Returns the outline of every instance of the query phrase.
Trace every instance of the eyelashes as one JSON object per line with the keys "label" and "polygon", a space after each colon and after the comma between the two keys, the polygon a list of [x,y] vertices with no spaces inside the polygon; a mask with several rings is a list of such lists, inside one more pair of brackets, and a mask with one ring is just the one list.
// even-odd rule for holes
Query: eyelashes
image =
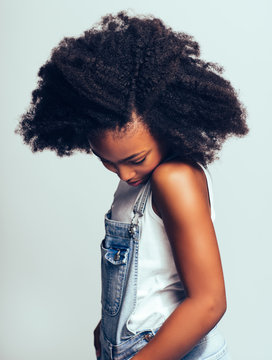
{"label": "eyelashes", "polygon": [[131,163],[135,165],[137,165],[143,163],[145,161],[146,157],[144,157],[144,158],[138,161],[132,161]]}
{"label": "eyelashes", "polygon": [[[136,165],[142,164],[146,159],[146,157],[143,158],[143,159],[136,161],[130,161],[131,164]],[[107,163],[106,164],[114,166],[114,164],[108,161],[101,158],[98,159],[103,163]]]}

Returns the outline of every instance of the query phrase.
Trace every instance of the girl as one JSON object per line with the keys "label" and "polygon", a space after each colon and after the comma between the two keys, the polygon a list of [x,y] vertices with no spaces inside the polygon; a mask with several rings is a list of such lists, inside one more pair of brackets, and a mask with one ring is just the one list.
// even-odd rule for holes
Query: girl
{"label": "girl", "polygon": [[33,91],[31,107],[23,116],[16,130],[31,147],[33,152],[51,149],[59,156],[70,156],[76,150],[94,153],[107,169],[117,174],[120,179],[111,208],[104,217],[106,234],[101,244],[102,304],[102,317],[94,332],[94,341],[98,359],[166,360],[229,359],[225,341],[216,326],[226,309],[226,301],[223,276],[216,236],[213,225],[214,216],[211,180],[206,166],[217,158],[217,154],[227,137],[247,135],[246,113],[230,83],[221,77],[222,67],[199,59],[199,44],[190,36],[168,28],[157,18],[131,16],[124,12],[114,15],[105,16],[100,23],[77,38],[65,38],[52,52],[51,58],[40,68],[38,88]]}

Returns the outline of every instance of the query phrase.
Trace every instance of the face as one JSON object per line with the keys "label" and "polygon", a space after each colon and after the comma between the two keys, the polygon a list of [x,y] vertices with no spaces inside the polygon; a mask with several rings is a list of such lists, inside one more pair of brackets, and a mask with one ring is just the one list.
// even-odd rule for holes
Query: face
{"label": "face", "polygon": [[140,121],[135,120],[124,130],[107,130],[98,138],[89,141],[93,152],[102,162],[107,169],[117,174],[121,180],[125,181],[132,186],[137,186],[146,182],[154,170],[163,160],[166,156],[166,148],[153,137],[146,126]]}

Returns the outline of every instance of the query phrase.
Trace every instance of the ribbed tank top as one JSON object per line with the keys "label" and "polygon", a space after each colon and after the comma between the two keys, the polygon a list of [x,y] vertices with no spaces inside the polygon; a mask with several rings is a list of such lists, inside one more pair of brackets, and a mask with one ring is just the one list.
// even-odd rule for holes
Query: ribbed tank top
{"label": "ribbed tank top", "polygon": [[[155,213],[152,207],[152,193],[150,193],[142,220],[142,232],[139,245],[137,297],[136,298],[136,307],[127,322],[127,326],[129,330],[135,333],[139,331],[150,329],[155,329],[160,326],[178,305],[183,301],[186,296],[183,284],[178,274],[173,258],[171,246],[166,233],[162,219]],[[133,206],[139,193],[144,185],[133,187],[120,179],[112,204],[111,215],[113,220],[124,222],[130,222],[133,215]],[[211,208],[211,218],[214,222],[215,216],[213,201],[212,180],[209,171],[199,163],[206,176]]]}

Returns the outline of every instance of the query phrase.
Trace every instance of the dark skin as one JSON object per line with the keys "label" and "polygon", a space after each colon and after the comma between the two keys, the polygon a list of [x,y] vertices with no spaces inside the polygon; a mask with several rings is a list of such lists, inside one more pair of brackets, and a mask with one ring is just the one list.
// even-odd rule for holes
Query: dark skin
{"label": "dark skin", "polygon": [[[103,137],[91,142],[92,149],[103,158],[104,165],[110,170],[115,172],[124,181],[132,182],[142,178],[151,177],[152,203],[155,212],[162,218],[172,249],[174,258],[179,275],[186,287],[188,296],[174,311],[163,324],[152,340],[133,357],[134,360],[145,360],[153,358],[157,360],[179,360],[193,348],[206,333],[210,331],[223,315],[226,309],[226,301],[223,274],[215,231],[212,223],[206,177],[202,169],[179,161],[162,162],[167,154],[166,148],[155,139],[143,123],[134,117],[133,126],[124,132],[109,131],[105,132]],[[100,322],[94,331],[95,347],[99,355],[100,349],[99,336]],[[140,158],[133,158],[127,162],[122,160],[134,153],[141,153]],[[141,159],[145,160],[137,164]]]}

